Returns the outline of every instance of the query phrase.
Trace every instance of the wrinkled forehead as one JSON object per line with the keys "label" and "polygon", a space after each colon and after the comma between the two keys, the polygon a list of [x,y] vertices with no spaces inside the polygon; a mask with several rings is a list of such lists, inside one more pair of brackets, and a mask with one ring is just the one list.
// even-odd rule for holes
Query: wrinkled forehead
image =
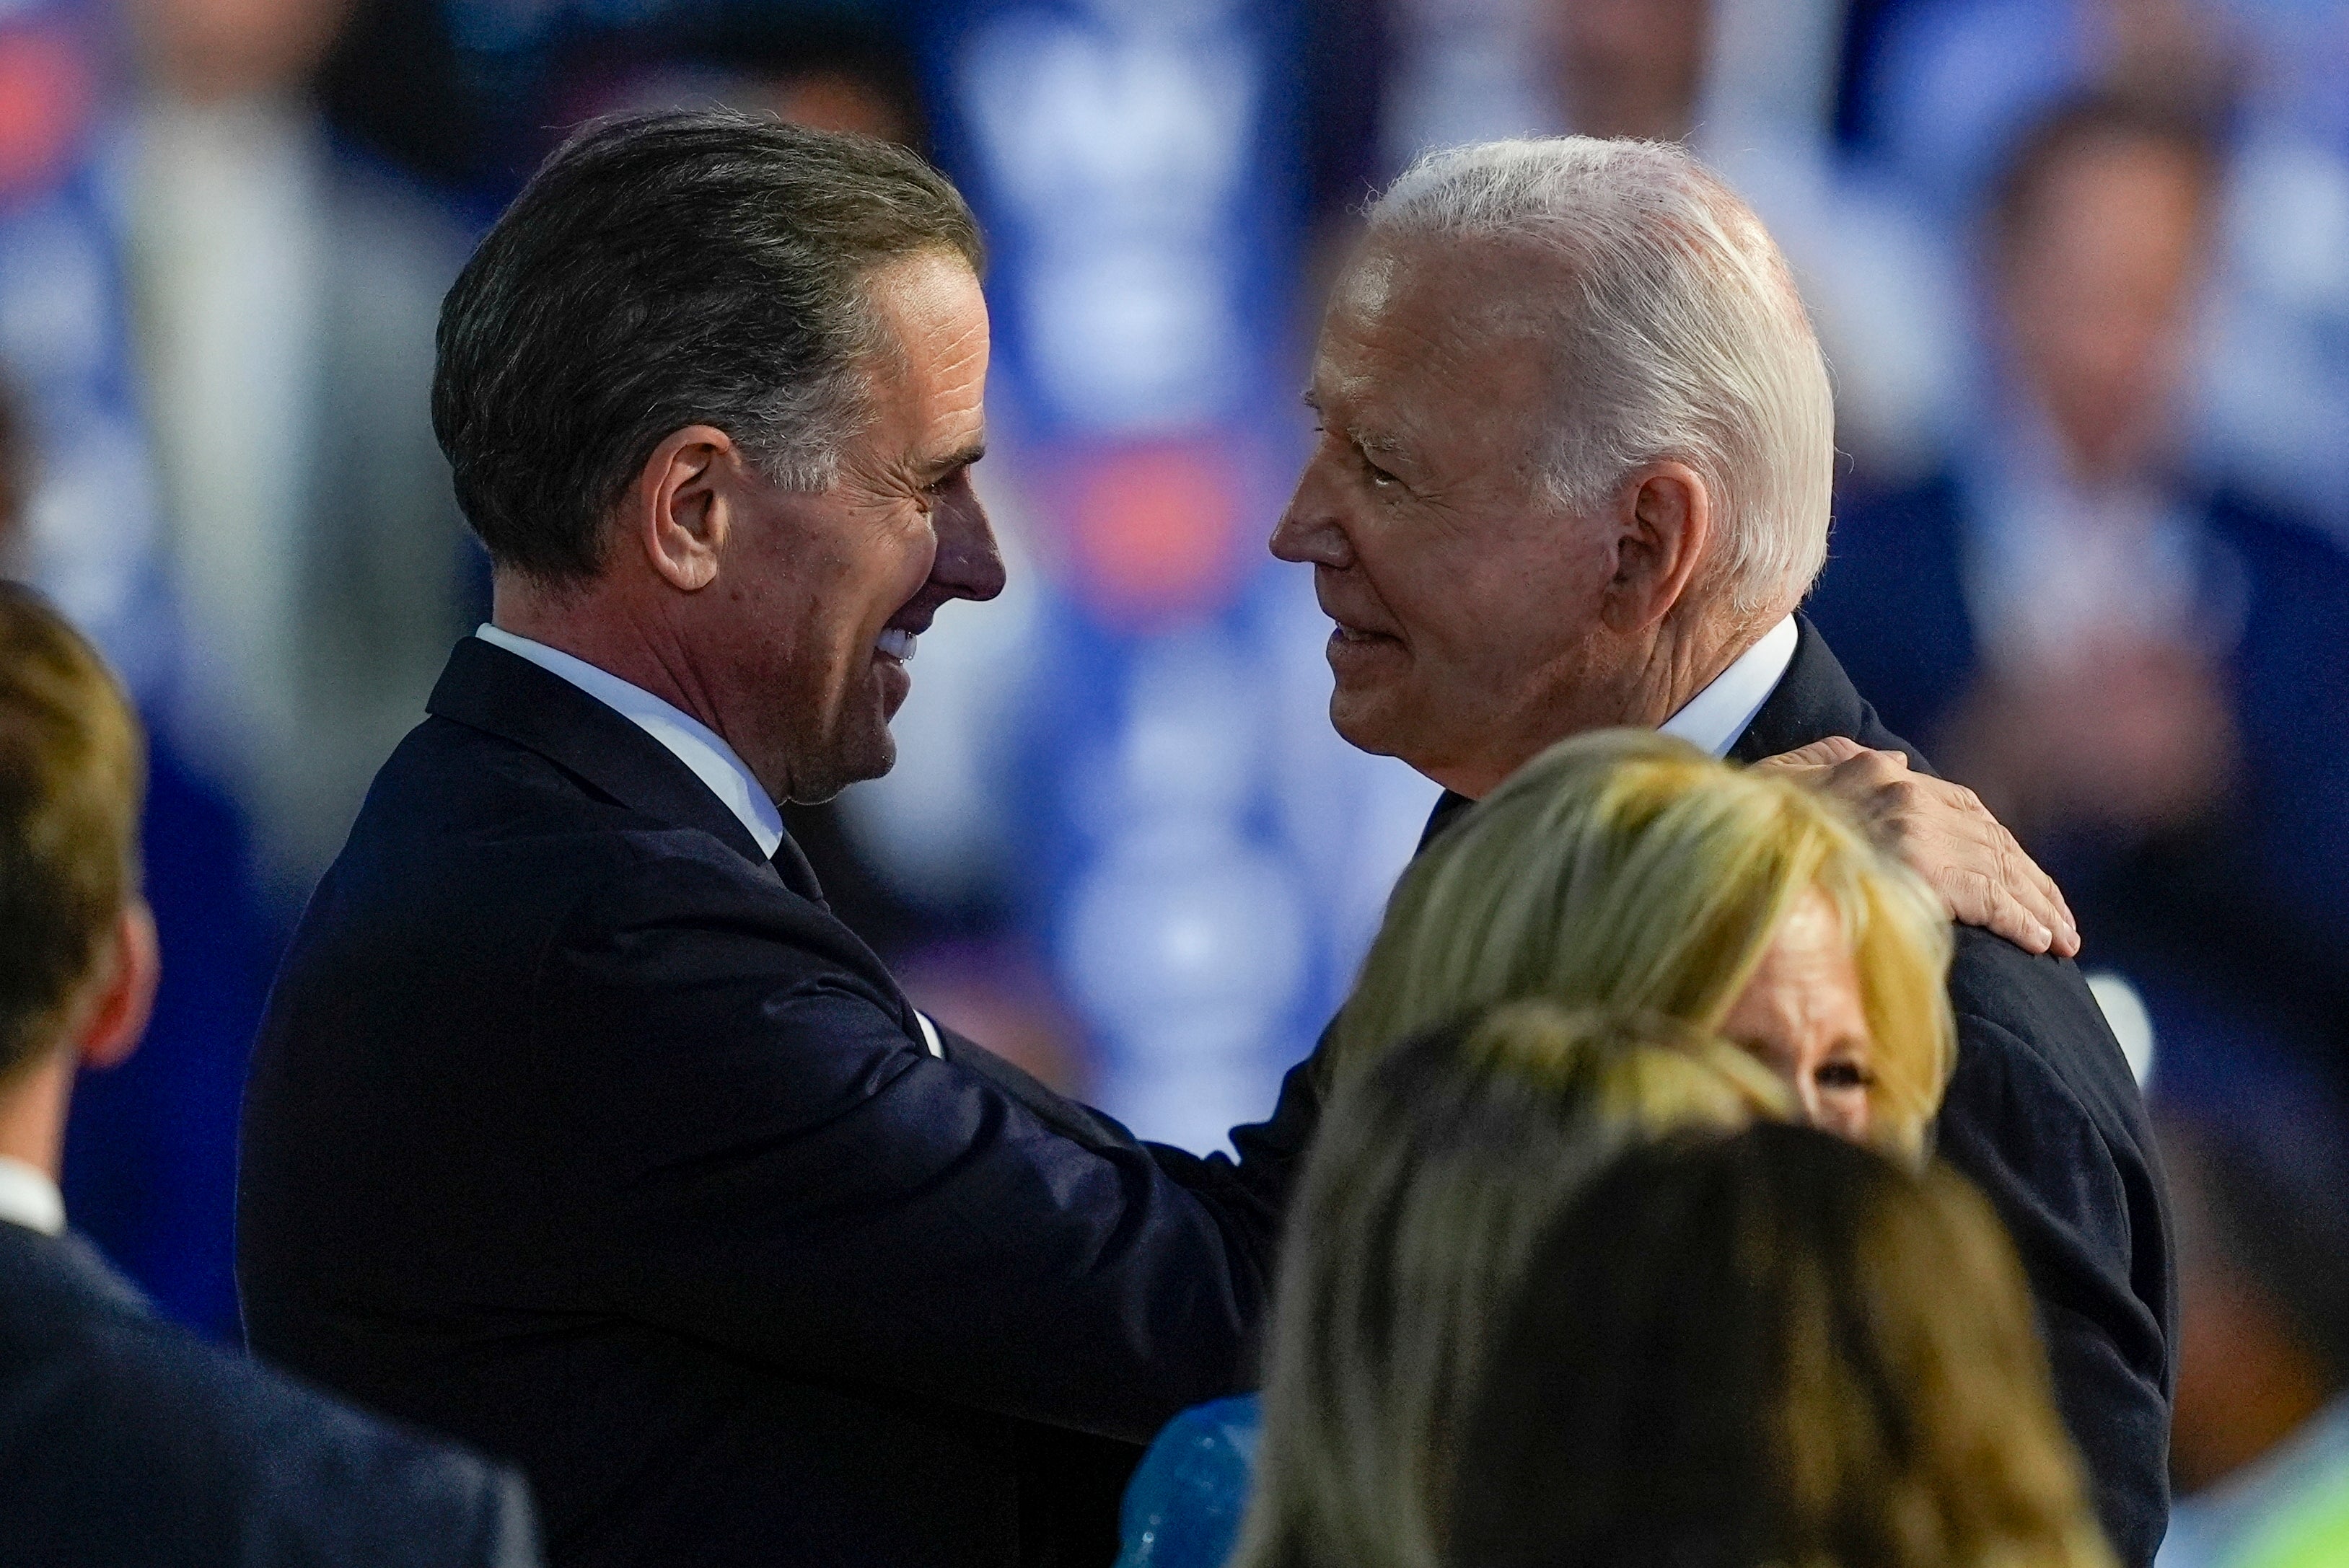
{"label": "wrinkled forehead", "polygon": [[1317,392],[1411,406],[1411,412],[1433,418],[1452,412],[1488,419],[1496,412],[1539,407],[1550,390],[1554,347],[1570,280],[1560,258],[1533,242],[1515,237],[1372,234],[1338,278],[1323,324],[1315,371]]}

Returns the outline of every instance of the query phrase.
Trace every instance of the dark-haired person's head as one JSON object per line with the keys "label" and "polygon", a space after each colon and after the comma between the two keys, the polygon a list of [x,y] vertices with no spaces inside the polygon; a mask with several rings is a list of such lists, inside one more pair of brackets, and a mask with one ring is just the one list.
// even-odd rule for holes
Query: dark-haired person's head
{"label": "dark-haired person's head", "polygon": [[2171,440],[2193,340],[2193,309],[2208,263],[2220,175],[2218,148],[2198,122],[2167,108],[2107,93],[2066,100],[2036,121],[2022,135],[1996,182],[1991,212],[1992,280],[2012,370],[2022,389],[2043,411],[2069,466],[2081,479],[2095,481],[2129,474],[2159,457]]}
{"label": "dark-haired person's head", "polygon": [[443,303],[432,412],[464,511],[493,561],[499,623],[632,677],[650,665],[682,707],[722,735],[775,799],[817,799],[895,761],[887,723],[906,695],[912,642],[947,599],[992,597],[1002,586],[1002,562],[967,472],[982,452],[988,325],[978,283],[982,244],[968,208],[944,178],[902,147],[713,111],[636,117],[590,126],[553,156],[494,226]]}
{"label": "dark-haired person's head", "polygon": [[56,1172],[67,1098],[78,1066],[109,1066],[130,1054],[143,1032],[159,973],[154,926],[137,883],[138,826],[145,780],[142,730],[121,690],[91,645],[29,588],[0,583],[0,1151]]}
{"label": "dark-haired person's head", "polygon": [[2110,1563],[2083,1495],[2076,1460],[2057,1422],[2020,1268],[1989,1207],[1961,1181],[1939,1169],[1920,1176],[1868,1150],[1806,1128],[1761,1124],[1728,1139],[1637,1147],[1594,1177],[1538,1245],[1505,1314],[1459,1442],[1449,1563],[1458,1568],[1751,1568],[1761,1563],[1837,1568],[2080,1568]]}

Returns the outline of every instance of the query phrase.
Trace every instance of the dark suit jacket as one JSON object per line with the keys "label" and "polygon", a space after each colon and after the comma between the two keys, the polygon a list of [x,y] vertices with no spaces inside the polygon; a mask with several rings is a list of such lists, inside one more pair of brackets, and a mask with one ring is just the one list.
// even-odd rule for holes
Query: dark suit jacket
{"label": "dark suit jacket", "polygon": [[378,1424],[287,1378],[210,1346],[155,1316],[137,1292],[76,1236],[57,1238],[0,1222],[0,1559],[13,1568],[527,1568],[539,1563],[528,1503],[518,1480],[462,1453]]}
{"label": "dark suit jacket", "polygon": [[[2084,1458],[2097,1512],[2123,1564],[2148,1564],[2168,1526],[2167,1463],[2177,1305],[2166,1186],[2138,1089],[2099,1008],[2072,962],[2031,955],[1982,930],[1959,927],[1950,985],[1959,1034],[1958,1064],[1936,1126],[1936,1151],[1981,1187],[2006,1223],[2028,1273],[2051,1361],[2058,1408]],[[1802,619],[1797,649],[1785,675],[1730,754],[1747,764],[1834,736],[1906,754],[1921,769],[1925,758],[1878,720],[1814,625]],[[1468,803],[1447,795],[1431,825],[1431,836]]]}
{"label": "dark suit jacket", "polygon": [[347,844],[307,908],[271,999],[250,1084],[240,1181],[240,1283],[255,1347],[332,1386],[519,1462],[539,1493],[552,1559],[560,1563],[975,1565],[1105,1561],[1114,1553],[1116,1498],[1142,1443],[1180,1408],[1248,1384],[1288,1174],[1315,1118],[1309,1080],[1295,1073],[1272,1126],[1236,1132],[1240,1163],[1147,1145],[961,1039],[935,1059],[889,971],[829,910],[789,841],[775,865],[692,772],[622,716],[525,660],[471,638],[458,645],[421,724],[382,769]]}

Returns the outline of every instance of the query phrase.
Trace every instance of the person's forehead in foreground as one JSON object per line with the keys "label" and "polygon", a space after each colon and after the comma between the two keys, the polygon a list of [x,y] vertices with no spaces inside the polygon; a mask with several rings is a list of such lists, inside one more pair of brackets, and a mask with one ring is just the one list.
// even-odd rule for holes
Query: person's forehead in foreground
{"label": "person's forehead in foreground", "polygon": [[1824,557],[1833,447],[1831,398],[1816,341],[1781,257],[1748,209],[1679,148],[1573,138],[1457,149],[1425,158],[1381,198],[1326,318],[1309,394],[1322,435],[1272,542],[1276,555],[1314,564],[1320,603],[1334,621],[1332,723],[1358,747],[1399,756],[1444,784],[1476,796],[1554,739],[1609,724],[1656,724],[1799,600]]}

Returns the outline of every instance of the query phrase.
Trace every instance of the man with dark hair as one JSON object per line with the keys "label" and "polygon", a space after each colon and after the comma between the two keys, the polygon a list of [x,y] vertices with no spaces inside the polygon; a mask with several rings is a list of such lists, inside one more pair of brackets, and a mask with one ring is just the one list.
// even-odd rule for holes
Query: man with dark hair
{"label": "man with dark hair", "polygon": [[433,410],[462,502],[496,565],[494,624],[459,645],[419,727],[390,759],[294,941],[257,1047],[242,1162],[240,1274],[254,1344],[336,1387],[520,1460],[542,1493],[553,1555],[568,1563],[1005,1563],[1104,1558],[1129,1448],[1183,1406],[1236,1386],[1265,1299],[1278,1194],[1304,1127],[1241,1140],[1241,1164],[1147,1147],[916,1014],[882,963],[833,916],[776,810],[887,770],[915,641],[947,601],[994,597],[1003,568],[967,472],[981,453],[988,341],[974,220],[946,181],[902,149],[732,116],[664,116],[589,129],[550,161],[487,238],[445,302]]}
{"label": "man with dark hair", "polygon": [[434,410],[463,503],[495,564],[495,622],[456,648],[423,723],[390,759],[294,941],[258,1044],[242,1160],[241,1275],[254,1344],[337,1387],[519,1460],[540,1491],[554,1558],[569,1564],[993,1564],[1105,1562],[1115,1551],[1115,1498],[1143,1439],[1183,1407],[1247,1385],[1283,1195],[1316,1115],[1310,1074],[1295,1073],[1270,1123],[1234,1132],[1238,1161],[1147,1145],[920,1016],[874,954],[833,915],[776,810],[886,771],[916,639],[948,600],[993,598],[1004,571],[968,473],[983,450],[988,335],[973,220],[952,187],[903,150],[732,115],[669,115],[591,127],[559,151],[500,221],[445,303]]}
{"label": "man with dark hair", "polygon": [[304,1387],[206,1345],[155,1315],[138,1292],[66,1225],[57,1179],[68,1099],[78,1068],[113,1066],[137,1047],[160,973],[154,926],[134,875],[143,754],[138,721],[89,645],[26,589],[0,583],[0,1553],[12,1567],[349,1564],[356,1568],[526,1568],[538,1561],[529,1508],[519,1481],[465,1455],[380,1426]]}

